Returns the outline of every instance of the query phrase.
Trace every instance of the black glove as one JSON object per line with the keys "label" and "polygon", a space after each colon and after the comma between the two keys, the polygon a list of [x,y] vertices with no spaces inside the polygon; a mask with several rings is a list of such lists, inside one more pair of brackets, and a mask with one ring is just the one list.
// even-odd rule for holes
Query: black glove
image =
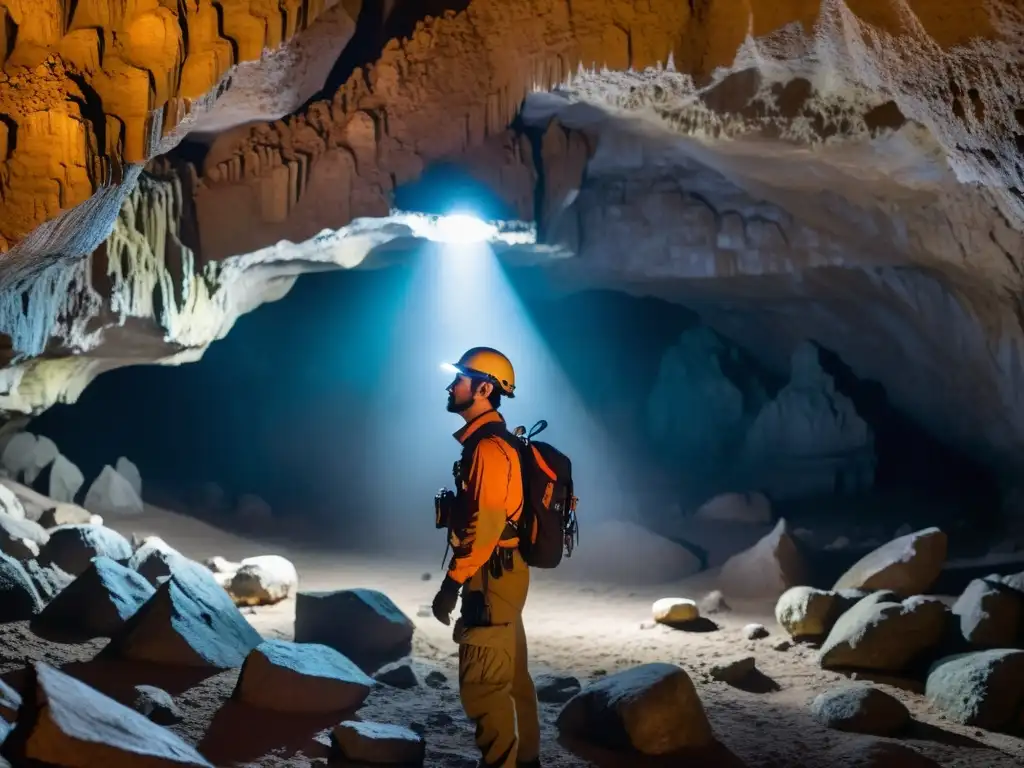
{"label": "black glove", "polygon": [[450,624],[451,614],[454,610],[456,606],[461,588],[460,584],[454,580],[447,574],[444,580],[432,603],[432,612],[436,619],[446,626]]}

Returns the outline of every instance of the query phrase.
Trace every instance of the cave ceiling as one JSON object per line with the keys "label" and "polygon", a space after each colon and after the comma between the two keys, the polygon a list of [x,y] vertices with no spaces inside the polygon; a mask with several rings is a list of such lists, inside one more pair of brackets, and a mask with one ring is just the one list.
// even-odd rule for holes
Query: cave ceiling
{"label": "cave ceiling", "polygon": [[1024,3],[905,0],[478,0],[418,2],[394,0],[0,0],[6,33],[0,76],[0,364],[0,410],[34,414],[56,402],[72,400],[98,373],[132,363],[193,361],[243,313],[286,294],[299,273],[383,261],[424,236],[418,219],[394,212],[394,193],[438,162],[455,163],[494,190],[535,234],[536,244],[523,245],[524,224],[500,224],[495,231],[503,258],[542,259],[564,288],[609,287],[681,301],[780,371],[796,343],[808,337],[836,352],[859,376],[883,383],[893,403],[937,436],[1006,469],[1024,464],[1024,310]]}

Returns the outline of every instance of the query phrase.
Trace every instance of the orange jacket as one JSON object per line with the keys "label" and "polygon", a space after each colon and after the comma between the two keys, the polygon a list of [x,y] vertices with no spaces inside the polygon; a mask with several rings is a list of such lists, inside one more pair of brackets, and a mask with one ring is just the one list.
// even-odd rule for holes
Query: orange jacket
{"label": "orange jacket", "polygon": [[[499,437],[492,436],[480,440],[471,457],[467,486],[464,492],[467,505],[462,520],[454,525],[450,537],[453,553],[448,569],[448,575],[455,581],[461,584],[469,580],[490,558],[496,547],[518,547],[518,538],[500,539],[508,521],[518,521],[523,507],[523,493],[520,459],[515,449]],[[462,444],[483,425],[504,420],[497,411],[491,410],[479,416],[453,435]]]}

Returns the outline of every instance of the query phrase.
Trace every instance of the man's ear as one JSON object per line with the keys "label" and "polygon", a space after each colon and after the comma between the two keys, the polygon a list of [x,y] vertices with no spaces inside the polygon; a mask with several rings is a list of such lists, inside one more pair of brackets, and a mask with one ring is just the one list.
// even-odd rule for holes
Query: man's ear
{"label": "man's ear", "polygon": [[475,393],[484,399],[489,398],[494,389],[494,387],[492,383],[488,381],[483,381],[478,386]]}

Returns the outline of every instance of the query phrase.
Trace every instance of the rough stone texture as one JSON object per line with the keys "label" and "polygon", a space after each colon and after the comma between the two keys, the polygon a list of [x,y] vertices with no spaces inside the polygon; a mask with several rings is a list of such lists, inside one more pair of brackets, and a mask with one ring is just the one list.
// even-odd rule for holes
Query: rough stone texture
{"label": "rough stone texture", "polygon": [[885,593],[877,593],[861,600],[838,619],[820,649],[819,662],[823,668],[850,668],[892,672],[901,672],[924,653],[938,646],[944,636],[949,615],[949,608],[938,599],[919,596],[908,598],[901,603],[889,602]]}
{"label": "rough stone texture", "polygon": [[921,530],[893,540],[867,554],[838,579],[833,589],[891,590],[903,596],[908,596],[926,593],[935,581],[945,562],[947,550],[947,535],[935,527]]}
{"label": "rough stone texture", "polygon": [[827,591],[799,585],[788,590],[780,596],[775,608],[775,616],[778,623],[795,639],[818,639],[827,635],[839,616],[868,594],[868,593],[845,589],[843,593]]}
{"label": "rough stone texture", "polygon": [[191,745],[175,734],[152,723],[145,717],[45,663],[35,662],[29,669],[23,704],[15,727],[2,746],[2,755],[17,766],[29,762],[79,768],[101,765],[143,764],[153,766],[213,768]]}
{"label": "rough stone texture", "polygon": [[21,502],[15,493],[6,485],[0,483],[0,512],[10,518],[18,520],[22,520],[26,518],[25,510]]}
{"label": "rough stone texture", "polygon": [[109,465],[105,465],[87,491],[83,504],[91,513],[111,516],[141,514],[144,510],[143,503],[131,482]]}
{"label": "rough stone texture", "polygon": [[548,703],[565,703],[581,691],[581,685],[578,679],[572,676],[545,674],[540,674],[533,677],[538,701]]}
{"label": "rough stone texture", "polygon": [[818,695],[811,704],[811,715],[823,726],[839,730],[881,736],[891,736],[906,728],[910,722],[910,713],[904,704],[889,694],[877,688],[866,685],[846,685]]}
{"label": "rough stone texture", "polygon": [[743,460],[750,466],[751,482],[777,500],[838,493],[853,494],[870,490],[874,483],[875,454],[873,431],[858,414],[851,400],[836,390],[834,379],[822,367],[819,348],[811,342],[801,342],[792,355],[789,382],[760,410],[747,431],[742,450]]}
{"label": "rough stone texture", "polygon": [[90,566],[59,594],[33,619],[32,630],[42,636],[69,642],[81,642],[99,637],[112,637],[124,624],[154,593],[153,587],[141,575],[105,557],[95,557]]}
{"label": "rough stone texture", "polygon": [[943,659],[935,663],[929,672],[926,684],[926,694],[931,704],[956,722],[994,730],[1019,724],[1021,715],[1024,715],[1024,651],[1000,649],[963,654]]}
{"label": "rough stone texture", "polygon": [[75,577],[55,565],[41,565],[35,560],[30,560],[24,563],[26,571],[44,602],[52,599],[66,587],[74,581]]}
{"label": "rough stone texture", "polygon": [[[0,149],[3,160],[2,193],[4,208],[0,223],[0,253],[6,253],[44,223],[59,230],[61,215],[71,212],[97,192],[124,183],[129,165],[140,164],[174,146],[192,121],[192,114],[214,102],[223,78],[237,62],[260,60],[265,48],[275,49],[315,20],[326,4],[323,0],[294,0],[266,5],[237,0],[216,3],[204,0],[184,6],[168,5],[115,6],[110,12],[103,6],[48,0],[36,4],[16,2],[5,8],[4,78],[0,83],[0,109],[6,116]],[[51,252],[80,253],[68,248],[68,239],[53,238],[45,244]],[[44,244],[29,240],[27,249],[31,254]],[[114,38],[120,42],[115,49],[108,44]]]}
{"label": "rough stone texture", "polygon": [[652,604],[652,617],[657,622],[670,625],[684,623],[698,619],[700,614],[695,601],[685,598],[661,598]]}
{"label": "rough stone texture", "polygon": [[298,587],[298,575],[294,565],[284,557],[277,555],[266,555],[243,559],[228,584],[227,589],[237,605],[271,605],[294,596]]}
{"label": "rough stone texture", "polygon": [[35,585],[23,566],[16,560],[0,552],[0,623],[27,620],[43,608],[44,603]]}
{"label": "rough stone texture", "polygon": [[1024,639],[1024,595],[999,582],[976,578],[967,587],[953,606],[952,612],[957,617],[962,635],[968,642],[977,647],[1000,648],[1019,647]]}
{"label": "rough stone texture", "polygon": [[332,729],[331,736],[332,743],[345,759],[359,764],[385,765],[390,764],[416,766],[422,765],[425,757],[425,743],[423,737],[413,731],[399,726],[365,721],[344,721]]}
{"label": "rough stone texture", "polygon": [[39,525],[48,529],[66,525],[81,525],[90,524],[94,516],[87,510],[73,503],[59,502],[50,509],[45,510],[39,518]]}
{"label": "rough stone texture", "polygon": [[47,495],[55,501],[63,503],[73,503],[78,492],[84,482],[84,476],[77,466],[62,454],[58,454],[51,465],[48,483]]}
{"label": "rough stone texture", "polygon": [[356,663],[365,672],[372,673],[385,664],[402,658],[410,652],[414,625],[386,595],[370,589],[355,589],[333,592],[299,592],[296,599],[295,638],[296,643],[316,643],[332,647]]}
{"label": "rough stone texture", "polygon": [[133,708],[153,722],[159,725],[167,726],[175,724],[182,720],[182,716],[172,696],[162,689],[147,685],[136,685],[135,690],[135,698],[133,702]]}
{"label": "rough stone texture", "polygon": [[0,550],[14,558],[23,561],[35,558],[39,555],[40,549],[49,541],[49,534],[41,525],[30,520],[12,518],[6,515],[0,515]]}
{"label": "rough stone texture", "polygon": [[193,667],[234,668],[242,665],[251,650],[261,643],[260,636],[239,612],[226,593],[209,574],[198,570],[176,573],[159,587],[156,592],[111,639],[101,654],[132,660]]}
{"label": "rough stone texture", "polygon": [[323,645],[272,640],[266,640],[250,652],[243,665],[233,697],[245,703],[260,708],[283,712],[312,714],[351,711],[361,706],[375,683],[351,661],[336,650]]}
{"label": "rough stone texture", "polygon": [[131,545],[122,535],[111,529],[91,524],[87,525],[64,525],[51,530],[48,542],[42,548],[38,559],[41,565],[56,565],[64,571],[76,576],[82,573],[88,568],[93,557],[104,556],[116,561],[127,561],[132,555]]}
{"label": "rough stone texture", "polygon": [[198,577],[209,578],[209,574],[204,566],[186,557],[157,536],[148,536],[134,551],[127,565],[147,579],[153,586],[158,586],[173,573],[184,573],[195,572]]}
{"label": "rough stone texture", "polygon": [[582,738],[616,749],[631,749],[642,754],[653,755],[667,754],[689,747],[704,747],[711,743],[713,735],[702,704],[690,679],[684,670],[671,664],[651,663],[610,675],[590,684],[565,704],[556,721],[557,727],[563,734]]}
{"label": "rough stone texture", "polygon": [[788,532],[785,519],[780,519],[771,533],[762,538],[754,547],[729,558],[722,567],[718,582],[724,594],[742,597],[777,597],[791,587],[802,584],[806,575],[806,566],[795,543]]}

